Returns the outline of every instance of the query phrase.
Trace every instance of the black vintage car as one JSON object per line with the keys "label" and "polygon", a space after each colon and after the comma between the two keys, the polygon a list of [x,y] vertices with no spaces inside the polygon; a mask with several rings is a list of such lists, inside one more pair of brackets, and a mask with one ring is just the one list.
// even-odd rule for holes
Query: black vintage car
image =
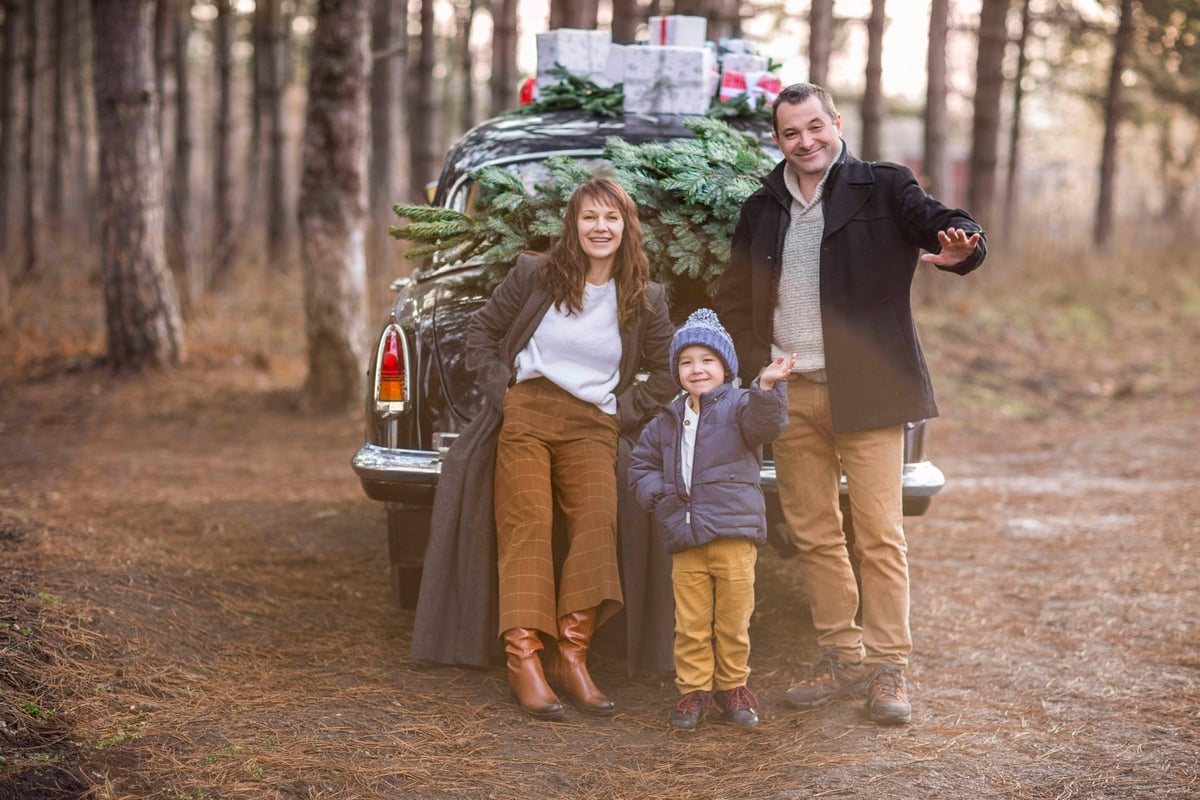
{"label": "black vintage car", "polygon": [[[415,607],[441,457],[452,440],[484,403],[464,363],[465,332],[470,315],[488,299],[477,276],[485,266],[479,259],[446,264],[435,257],[422,263],[411,276],[393,281],[394,302],[382,324],[368,370],[365,443],[351,461],[368,497],[385,503],[393,595],[403,607]],[[600,161],[607,138],[615,136],[634,144],[694,137],[682,117],[602,116],[581,112],[557,112],[542,115],[501,118],[485,122],[466,133],[448,154],[432,201],[435,206],[470,212],[475,198],[474,172],[489,166],[501,166],[530,184],[544,177],[543,163],[551,156],[566,156],[585,161]],[[926,458],[926,421],[908,424],[903,478],[904,514],[922,515],[945,482],[941,471]],[[768,458],[761,473],[772,528],[781,524],[775,488],[775,468]],[[761,122],[742,125],[769,142],[769,124]]]}

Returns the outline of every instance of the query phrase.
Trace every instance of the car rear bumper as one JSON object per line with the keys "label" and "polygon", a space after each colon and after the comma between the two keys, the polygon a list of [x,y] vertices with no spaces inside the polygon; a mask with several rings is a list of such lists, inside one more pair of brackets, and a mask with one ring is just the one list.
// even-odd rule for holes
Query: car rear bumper
{"label": "car rear bumper", "polygon": [[[416,505],[431,505],[441,469],[442,455],[435,451],[395,449],[367,443],[352,458],[352,466],[369,498],[375,500]],[[911,516],[925,513],[933,496],[943,488],[945,481],[943,472],[928,460],[904,464],[902,476],[902,486],[904,501],[904,513]],[[776,470],[773,462],[766,462],[760,472],[764,491],[771,493],[776,492]],[[843,495],[848,492],[844,477],[840,488]]]}

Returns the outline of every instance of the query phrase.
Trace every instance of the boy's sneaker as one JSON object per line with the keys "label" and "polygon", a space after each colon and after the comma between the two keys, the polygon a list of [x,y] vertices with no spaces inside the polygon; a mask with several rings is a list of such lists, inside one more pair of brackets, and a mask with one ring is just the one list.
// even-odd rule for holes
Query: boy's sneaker
{"label": "boy's sneaker", "polygon": [[759,725],[759,718],[756,710],[758,703],[756,695],[745,686],[739,686],[728,691],[720,690],[715,692],[713,696],[717,708],[721,711],[720,722],[745,727],[755,727]]}
{"label": "boy's sneaker", "polygon": [[787,690],[784,697],[787,704],[795,708],[805,709],[818,707],[838,697],[860,693],[867,687],[871,677],[871,673],[867,666],[860,662],[856,663],[840,662],[833,650],[824,649],[808,676],[798,684]]}
{"label": "boy's sneaker", "polygon": [[908,724],[911,719],[911,706],[906,697],[906,685],[902,670],[899,666],[890,664],[881,664],[876,667],[871,679],[867,697],[867,707],[872,721],[881,725],[895,725]]}
{"label": "boy's sneaker", "polygon": [[680,730],[693,730],[699,725],[703,718],[706,710],[712,703],[710,692],[703,690],[694,690],[683,695],[670,713],[668,721],[672,728]]}

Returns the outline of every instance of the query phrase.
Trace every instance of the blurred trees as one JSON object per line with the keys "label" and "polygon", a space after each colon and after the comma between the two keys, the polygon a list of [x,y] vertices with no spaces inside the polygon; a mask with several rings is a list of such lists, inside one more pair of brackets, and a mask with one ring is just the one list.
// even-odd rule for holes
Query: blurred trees
{"label": "blurred trees", "polygon": [[[534,65],[517,61],[533,34],[556,24],[590,28],[610,24],[617,42],[645,36],[646,18],[657,13],[699,13],[709,20],[709,36],[769,37],[786,29],[807,43],[808,64],[790,65],[791,73],[831,87],[840,103],[861,110],[861,141],[851,145],[863,157],[896,157],[892,125],[901,114],[917,120],[922,139],[905,145],[929,190],[967,208],[985,223],[996,243],[1022,229],[1022,214],[1031,214],[1021,195],[1065,179],[1021,153],[1025,137],[1038,135],[1056,108],[1047,95],[1087,98],[1094,116],[1084,123],[1097,144],[1087,171],[1096,205],[1093,234],[1098,242],[1121,227],[1122,178],[1130,154],[1156,165],[1132,174],[1159,180],[1152,202],[1164,220],[1185,220],[1200,200],[1200,30],[1200,0],[983,0],[981,5],[931,0],[928,10],[927,84],[923,102],[888,97],[888,24],[926,8],[917,2],[873,0],[846,17],[832,0],[814,0],[799,12],[774,0],[601,0],[541,3],[535,16],[531,0],[363,0],[369,12],[368,149],[367,265],[389,273],[399,254],[384,235],[392,204],[423,201],[427,183],[436,179],[446,147],[473,123],[516,105],[519,84]],[[207,294],[235,289],[239,273],[268,266],[284,274],[296,270],[296,235],[305,113],[311,114],[310,79],[324,55],[311,47],[326,0],[152,0],[149,83],[156,110],[151,130],[159,148],[158,214],[167,226],[161,253],[143,258],[168,264],[181,290],[187,315],[203,309]],[[7,281],[39,280],[40,267],[69,241],[98,247],[102,202],[114,202],[113,188],[98,185],[98,81],[109,79],[92,65],[100,34],[90,0],[0,0],[0,307]]]}
{"label": "blurred trees", "polygon": [[1093,240],[1098,245],[1107,244],[1112,234],[1115,171],[1118,127],[1121,123],[1124,74],[1130,55],[1133,33],[1133,0],[1120,0],[1120,13],[1117,33],[1115,37],[1109,78],[1104,105],[1104,129]]}
{"label": "blurred trees", "polygon": [[366,220],[370,57],[368,0],[320,0],[312,46],[299,210],[302,250],[308,367],[305,395],[308,404],[318,410],[341,410],[355,405],[363,398],[365,366],[371,350],[368,344],[364,236]]}
{"label": "blurred trees", "polygon": [[923,183],[930,194],[941,198],[945,183],[945,171],[947,124],[947,62],[946,51],[948,31],[949,0],[931,0],[926,73],[926,102],[923,120]]}
{"label": "blurred trees", "polygon": [[184,338],[174,284],[165,262],[162,173],[157,121],[157,94],[146,89],[153,86],[153,0],[94,0],[96,79],[96,99],[100,160],[99,202],[101,271],[110,363],[118,369],[177,365],[184,356]]}
{"label": "blurred trees", "polygon": [[971,177],[968,193],[968,209],[987,231],[993,222],[1001,101],[1004,84],[1003,65],[1005,52],[1008,41],[1007,22],[1010,0],[983,0],[979,22],[970,172]]}
{"label": "blurred trees", "polygon": [[883,91],[883,40],[886,23],[886,11],[885,0],[872,0],[870,13],[867,23],[867,51],[864,90],[861,106],[862,110],[862,130],[859,156],[868,162],[881,159],[881,145],[882,127],[885,110]]}

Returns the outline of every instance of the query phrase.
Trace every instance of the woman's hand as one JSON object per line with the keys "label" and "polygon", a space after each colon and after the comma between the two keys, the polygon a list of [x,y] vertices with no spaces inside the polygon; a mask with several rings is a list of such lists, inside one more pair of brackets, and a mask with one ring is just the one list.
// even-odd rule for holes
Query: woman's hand
{"label": "woman's hand", "polygon": [[787,360],[782,355],[762,370],[759,377],[759,386],[766,391],[772,390],[777,382],[786,380],[792,371],[796,360],[796,355],[792,354]]}

